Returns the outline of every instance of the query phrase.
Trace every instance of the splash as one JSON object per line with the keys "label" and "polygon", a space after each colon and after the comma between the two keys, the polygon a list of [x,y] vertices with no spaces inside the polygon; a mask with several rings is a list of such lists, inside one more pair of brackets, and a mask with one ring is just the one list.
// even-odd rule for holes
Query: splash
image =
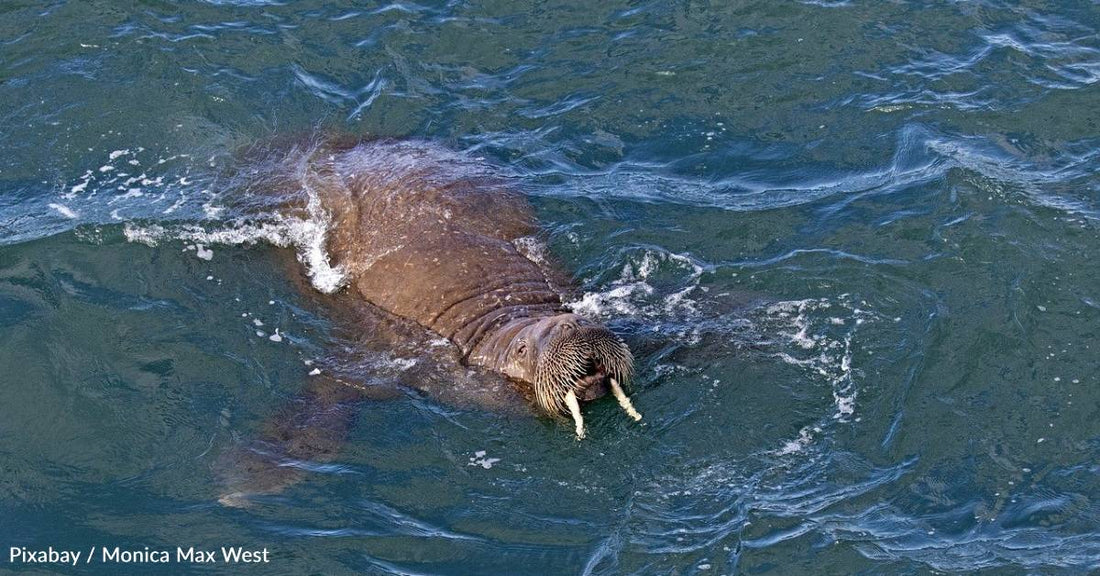
{"label": "splash", "polygon": [[548,265],[546,244],[538,238],[533,236],[523,236],[512,241],[518,252],[526,258],[539,266],[543,266]]}
{"label": "splash", "polygon": [[[672,315],[690,314],[696,312],[696,301],[689,296],[698,288],[699,279],[708,267],[686,254],[678,254],[655,248],[642,248],[640,256],[632,255],[622,267],[620,277],[601,290],[585,292],[578,300],[567,304],[575,313],[598,317],[616,315],[657,318]],[[663,289],[656,288],[652,283],[659,281]],[[664,286],[672,283],[672,290]]]}
{"label": "splash", "polygon": [[[765,307],[757,321],[761,329],[775,334],[778,338],[771,345],[777,349],[771,353],[773,357],[803,370],[812,377],[821,379],[830,387],[835,409],[830,419],[845,423],[855,416],[858,391],[855,379],[856,372],[853,368],[853,338],[864,323],[875,318],[875,314],[852,303],[849,295],[845,294],[838,297],[835,302],[828,299],[807,299],[773,303]],[[786,444],[779,451],[793,452],[793,446],[804,442],[807,436],[805,428],[799,439]]]}
{"label": "splash", "polygon": [[340,267],[332,265],[325,246],[327,231],[327,220],[321,220],[273,215],[270,221],[230,223],[222,227],[205,227],[193,224],[169,225],[126,223],[124,233],[127,240],[153,246],[164,241],[186,241],[204,245],[253,245],[264,242],[280,247],[290,247],[296,250],[300,261],[305,265],[313,287],[324,293],[332,293],[343,287],[346,281],[346,276]]}

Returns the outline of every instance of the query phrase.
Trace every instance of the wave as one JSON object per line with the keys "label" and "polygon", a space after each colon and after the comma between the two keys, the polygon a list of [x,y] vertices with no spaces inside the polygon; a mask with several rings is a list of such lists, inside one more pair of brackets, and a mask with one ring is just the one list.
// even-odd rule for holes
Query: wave
{"label": "wave", "polygon": [[914,55],[907,62],[890,66],[884,70],[862,71],[860,75],[873,81],[890,84],[888,91],[863,93],[846,99],[843,104],[855,103],[865,109],[886,112],[913,107],[946,107],[962,110],[987,110],[1010,109],[1042,96],[1043,92],[1018,91],[1011,97],[999,88],[1018,77],[1042,90],[1076,90],[1090,87],[1100,80],[1100,49],[1093,44],[1097,30],[1066,18],[1028,12],[1025,19],[1009,26],[993,28],[980,24],[971,36],[970,48],[958,53],[948,53],[925,47],[905,47]]}
{"label": "wave", "polygon": [[[1027,202],[1092,219],[1100,218],[1100,199],[1087,192],[1100,162],[1100,147],[1095,139],[1066,143],[1046,161],[1033,160],[1023,153],[1012,139],[954,135],[938,131],[921,124],[907,124],[898,131],[893,155],[888,164],[871,169],[799,182],[777,169],[766,179],[738,175],[715,179],[703,179],[675,174],[673,166],[667,163],[624,160],[601,170],[590,170],[555,155],[547,167],[516,170],[518,177],[535,181],[529,188],[533,194],[555,197],[579,197],[683,205],[746,212],[793,208],[836,198],[841,200],[825,210],[834,213],[858,199],[897,193],[944,178],[953,171],[977,174],[1018,192]],[[496,137],[496,144],[518,145]],[[814,171],[827,174],[829,169]]]}

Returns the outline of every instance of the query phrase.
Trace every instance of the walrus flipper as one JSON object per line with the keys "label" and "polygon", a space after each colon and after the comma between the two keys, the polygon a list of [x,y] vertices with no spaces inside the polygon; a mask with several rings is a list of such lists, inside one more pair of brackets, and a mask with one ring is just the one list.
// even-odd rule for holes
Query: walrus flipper
{"label": "walrus flipper", "polygon": [[388,399],[398,396],[397,390],[380,387],[354,387],[334,378],[319,376],[311,378],[307,387],[262,426],[262,432],[258,440],[235,446],[223,453],[217,466],[222,487],[218,503],[233,507],[246,507],[250,497],[277,494],[303,479],[305,471],[313,465],[325,464],[334,460],[359,413],[364,401]]}

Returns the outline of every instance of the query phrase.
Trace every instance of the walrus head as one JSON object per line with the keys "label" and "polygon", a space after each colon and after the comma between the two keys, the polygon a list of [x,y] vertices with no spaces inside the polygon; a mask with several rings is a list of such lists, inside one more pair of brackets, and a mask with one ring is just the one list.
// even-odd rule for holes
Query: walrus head
{"label": "walrus head", "polygon": [[624,410],[635,420],[642,419],[621,388],[633,376],[633,356],[621,338],[603,326],[574,314],[559,314],[553,316],[513,320],[496,331],[471,357],[474,362],[492,368],[529,387],[535,404],[549,415],[557,417],[572,416],[578,437],[584,438],[583,418],[580,412],[580,402],[597,399],[611,391]]}

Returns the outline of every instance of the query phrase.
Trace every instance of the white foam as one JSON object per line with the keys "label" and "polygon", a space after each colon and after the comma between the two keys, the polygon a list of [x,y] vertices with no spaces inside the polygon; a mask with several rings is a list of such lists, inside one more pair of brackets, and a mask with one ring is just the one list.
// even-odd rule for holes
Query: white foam
{"label": "white foam", "polygon": [[260,242],[267,242],[280,247],[295,247],[299,258],[305,265],[314,287],[325,293],[332,293],[341,288],[346,280],[342,268],[332,266],[325,247],[327,220],[291,218],[276,214],[271,221],[251,223],[232,224],[223,228],[208,229],[195,225],[186,225],[168,228],[158,225],[145,225],[127,224],[124,228],[124,235],[129,241],[154,246],[160,241],[169,240],[191,241],[202,244],[250,245]]}
{"label": "white foam", "polygon": [[392,358],[389,362],[390,365],[401,371],[407,371],[418,363],[418,360],[414,358]]}
{"label": "white foam", "polygon": [[225,209],[224,207],[214,205],[211,201],[203,204],[202,208],[205,216],[209,219],[217,219],[224,213]]}
{"label": "white foam", "polygon": [[187,199],[186,195],[181,193],[179,199],[161,213],[166,214],[171,214],[173,213],[182,206],[183,206]]}
{"label": "white foam", "polygon": [[[623,266],[619,279],[612,282],[609,288],[598,292],[587,292],[578,300],[567,304],[575,313],[596,316],[615,314],[622,315],[658,317],[676,313],[696,313],[696,302],[688,297],[697,287],[704,268],[687,255],[647,249],[639,259],[628,262]],[[648,282],[663,264],[671,264],[682,272],[686,270],[687,276],[679,281],[683,287],[654,301],[657,290]]]}
{"label": "white foam", "polygon": [[143,227],[137,227],[127,224],[124,228],[123,232],[128,241],[140,243],[150,246],[155,246],[158,240],[162,238],[167,234],[163,227],[156,225],[151,225]]}
{"label": "white foam", "polygon": [[834,390],[833,395],[835,404],[837,411],[834,418],[839,419],[845,419],[853,415],[855,411],[855,405],[856,395],[854,390],[848,390],[848,395],[844,395],[842,391]]}
{"label": "white foam", "polygon": [[634,315],[639,311],[630,300],[637,290],[649,295],[654,289],[643,282],[630,284],[617,286],[603,292],[586,292],[579,301],[569,302],[568,306],[576,313],[597,316],[603,315],[609,312],[621,315]]}
{"label": "white foam", "polygon": [[299,259],[304,260],[313,284],[320,292],[331,293],[341,288],[346,280],[345,272],[338,267],[333,267],[326,248],[327,234],[331,221],[331,217],[324,208],[320,199],[316,192],[307,186],[306,190],[308,195],[307,210],[309,218],[305,220],[297,220],[300,224],[290,227],[296,241],[295,245],[299,248]]}
{"label": "white foam", "polygon": [[544,242],[533,236],[523,236],[512,241],[518,252],[531,261],[541,266],[546,264],[547,260],[546,256],[547,248]]}
{"label": "white foam", "polygon": [[[822,378],[830,385],[834,408],[832,420],[846,421],[855,414],[858,390],[853,377],[852,358],[852,345],[853,335],[865,321],[873,316],[869,311],[848,305],[847,295],[841,295],[835,304],[825,299],[809,299],[772,303],[764,311],[772,322],[778,321],[781,325],[776,332],[794,347],[774,352],[773,356],[788,364],[800,367]],[[835,315],[837,308],[846,309],[854,319],[850,322]],[[844,335],[835,335],[836,330],[846,328]],[[829,311],[828,315],[814,313]]]}
{"label": "white foam", "polygon": [[498,458],[487,457],[487,452],[484,450],[480,450],[475,452],[474,456],[469,457],[468,466],[479,466],[485,469],[491,469],[494,465],[502,460]]}
{"label": "white foam", "polygon": [[214,254],[212,250],[205,248],[203,244],[196,244],[196,256],[201,259],[208,261],[212,260]]}
{"label": "white foam", "polygon": [[802,452],[806,447],[810,445],[813,439],[813,434],[810,427],[803,427],[799,432],[798,438],[786,442],[775,454],[782,456]]}
{"label": "white foam", "polygon": [[47,206],[59,212],[63,216],[70,219],[75,219],[79,217],[78,213],[66,206],[61,204],[51,203]]}
{"label": "white foam", "polygon": [[669,311],[679,308],[686,309],[692,312],[696,311],[695,301],[688,298],[688,295],[696,289],[697,285],[690,285],[682,290],[669,295],[664,300],[664,308]]}

